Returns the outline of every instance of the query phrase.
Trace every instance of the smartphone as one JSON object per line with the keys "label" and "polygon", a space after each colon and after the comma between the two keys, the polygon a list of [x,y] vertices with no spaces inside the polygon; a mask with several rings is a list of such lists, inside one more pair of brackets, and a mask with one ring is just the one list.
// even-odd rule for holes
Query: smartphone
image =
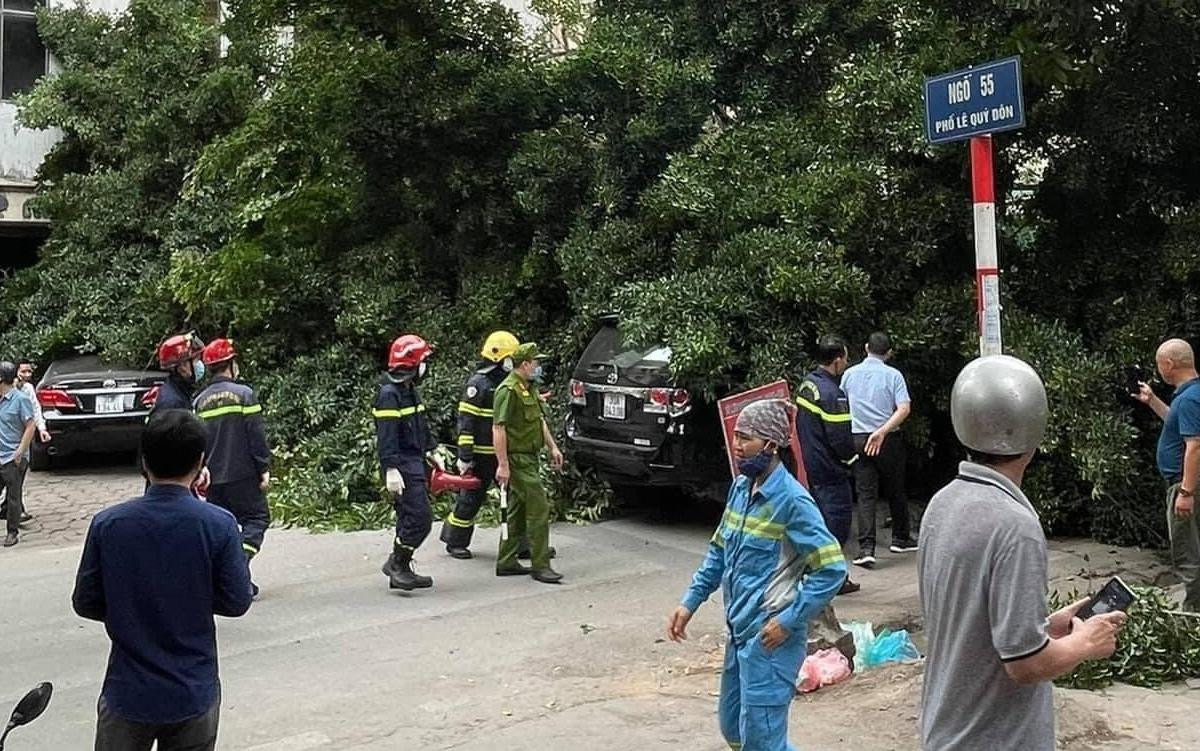
{"label": "smartphone", "polygon": [[1108,583],[1091,598],[1089,602],[1081,607],[1076,616],[1085,621],[1092,616],[1117,611],[1125,612],[1136,601],[1136,596],[1128,586],[1118,577],[1113,577]]}
{"label": "smartphone", "polygon": [[1146,382],[1145,375],[1140,366],[1135,365],[1125,368],[1125,387],[1128,394],[1135,396],[1139,394],[1141,389],[1141,383]]}

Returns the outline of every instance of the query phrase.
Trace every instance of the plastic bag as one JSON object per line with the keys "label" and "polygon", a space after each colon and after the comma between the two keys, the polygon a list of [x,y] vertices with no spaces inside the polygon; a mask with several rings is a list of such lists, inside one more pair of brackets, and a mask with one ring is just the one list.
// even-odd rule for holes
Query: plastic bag
{"label": "plastic bag", "polygon": [[861,661],[863,656],[875,640],[875,636],[871,622],[850,622],[840,624],[842,629],[851,633],[854,641],[855,651],[856,667],[861,668]]}
{"label": "plastic bag", "polygon": [[874,667],[891,662],[906,662],[920,659],[920,654],[911,640],[907,631],[903,629],[893,632],[885,629],[876,636],[867,649],[858,653],[858,662],[865,668]]}
{"label": "plastic bag", "polygon": [[837,649],[832,648],[819,651],[807,657],[802,665],[796,689],[801,693],[808,693],[823,687],[846,681],[851,675],[849,660]]}

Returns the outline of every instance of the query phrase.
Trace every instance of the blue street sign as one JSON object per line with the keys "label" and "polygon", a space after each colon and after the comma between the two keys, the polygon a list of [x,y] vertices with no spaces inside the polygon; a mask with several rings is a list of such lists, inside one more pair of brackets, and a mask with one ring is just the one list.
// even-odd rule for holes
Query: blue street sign
{"label": "blue street sign", "polygon": [[1019,57],[1013,57],[926,79],[924,89],[926,138],[931,143],[938,144],[1023,127],[1025,120]]}

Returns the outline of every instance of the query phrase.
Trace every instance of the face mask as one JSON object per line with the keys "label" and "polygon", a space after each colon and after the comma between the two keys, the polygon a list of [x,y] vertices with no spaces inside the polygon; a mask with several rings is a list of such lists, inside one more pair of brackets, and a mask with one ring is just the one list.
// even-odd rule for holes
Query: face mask
{"label": "face mask", "polygon": [[739,473],[751,479],[755,479],[762,475],[768,468],[774,458],[774,453],[770,451],[764,450],[752,457],[738,460],[738,465]]}
{"label": "face mask", "polygon": [[203,380],[206,371],[204,363],[200,360],[193,361],[193,378],[194,382],[198,383]]}
{"label": "face mask", "polygon": [[512,371],[514,367],[513,361],[511,357],[503,359],[502,366],[503,370],[507,373]]}
{"label": "face mask", "polygon": [[535,367],[531,375],[532,382],[537,383],[541,383],[544,377],[544,372],[543,367],[539,365],[540,366]]}

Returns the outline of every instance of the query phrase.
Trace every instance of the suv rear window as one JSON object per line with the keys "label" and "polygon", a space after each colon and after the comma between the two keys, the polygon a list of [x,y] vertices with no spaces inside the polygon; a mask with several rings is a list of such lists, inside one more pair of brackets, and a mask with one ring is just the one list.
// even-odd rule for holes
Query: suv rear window
{"label": "suv rear window", "polygon": [[577,367],[576,377],[586,380],[611,371],[614,365],[622,377],[638,382],[657,380],[667,375],[672,352],[669,347],[659,344],[646,348],[629,348],[625,346],[620,329],[614,326],[605,326],[598,331],[585,350]]}

